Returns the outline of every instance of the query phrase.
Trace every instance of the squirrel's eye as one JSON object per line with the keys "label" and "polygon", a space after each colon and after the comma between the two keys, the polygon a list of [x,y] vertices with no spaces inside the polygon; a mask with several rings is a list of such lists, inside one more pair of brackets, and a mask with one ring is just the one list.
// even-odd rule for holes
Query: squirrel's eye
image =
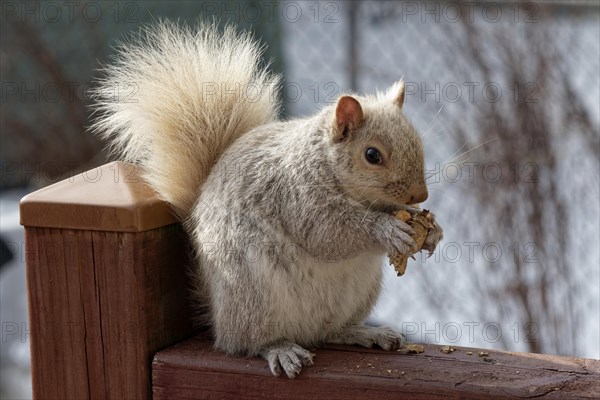
{"label": "squirrel's eye", "polygon": [[381,164],[383,161],[381,153],[376,148],[370,147],[366,149],[365,153],[365,157],[368,162],[372,164]]}

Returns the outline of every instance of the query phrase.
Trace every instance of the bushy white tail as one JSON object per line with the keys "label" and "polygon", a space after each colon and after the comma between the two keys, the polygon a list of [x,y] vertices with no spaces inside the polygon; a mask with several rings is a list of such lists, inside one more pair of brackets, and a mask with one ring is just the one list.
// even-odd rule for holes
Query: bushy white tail
{"label": "bushy white tail", "polygon": [[172,204],[180,218],[186,218],[198,195],[199,188],[206,179],[213,165],[226,148],[241,135],[255,127],[275,120],[279,111],[279,104],[276,94],[280,77],[269,74],[259,61],[264,49],[246,33],[239,34],[231,25],[220,32],[215,24],[202,23],[195,29],[168,22],[162,21],[143,30],[118,46],[114,63],[102,69],[103,74],[93,92],[94,110],[97,116],[92,126],[93,130],[109,140],[112,149],[126,161],[139,164],[143,169],[143,176],[162,198]]}

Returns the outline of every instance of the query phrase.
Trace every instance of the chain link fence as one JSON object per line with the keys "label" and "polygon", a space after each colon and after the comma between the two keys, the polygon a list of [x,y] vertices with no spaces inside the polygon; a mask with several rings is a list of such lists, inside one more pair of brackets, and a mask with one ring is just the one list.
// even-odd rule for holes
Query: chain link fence
{"label": "chain link fence", "polygon": [[431,259],[419,261],[412,272],[399,279],[388,275],[384,297],[374,315],[376,319],[402,328],[413,340],[598,357],[598,215],[598,164],[599,88],[598,6],[591,3],[441,2],[375,2],[299,3],[302,17],[284,23],[288,110],[291,115],[308,115],[326,103],[334,102],[341,92],[382,90],[403,77],[407,88],[406,113],[425,138],[431,199],[425,204],[435,212],[445,229],[445,240]]}
{"label": "chain link fence", "polygon": [[[158,18],[172,18],[192,24],[200,15],[216,17],[251,30],[270,47],[265,58],[274,60],[271,69],[284,73],[284,119],[310,115],[346,92],[370,92],[383,90],[402,77],[407,85],[405,113],[424,137],[431,195],[425,206],[435,212],[446,236],[433,257],[410,262],[408,273],[399,279],[387,267],[384,292],[372,319],[399,328],[416,341],[563,354],[599,358],[599,343],[599,174],[600,78],[599,11],[598,2],[555,2],[354,1],[99,2],[30,2],[6,1],[2,3],[1,53],[2,85],[1,133],[2,188],[40,187],[105,162],[106,155],[99,140],[85,131],[90,119],[87,89],[101,62],[108,62],[114,40]],[[26,396],[27,343],[23,259],[18,253],[7,268],[22,272],[2,275],[2,289],[2,398]],[[22,252],[22,233],[3,222],[2,235],[9,238],[14,253]],[[17,200],[15,196],[3,196],[4,202]]]}

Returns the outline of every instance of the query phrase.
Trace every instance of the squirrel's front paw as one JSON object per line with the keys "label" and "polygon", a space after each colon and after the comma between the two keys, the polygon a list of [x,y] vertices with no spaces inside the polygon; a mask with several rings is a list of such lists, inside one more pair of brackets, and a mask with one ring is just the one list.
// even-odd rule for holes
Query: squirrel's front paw
{"label": "squirrel's front paw", "polygon": [[364,347],[370,348],[376,345],[385,350],[395,350],[401,347],[407,341],[402,333],[387,327],[375,327],[359,324],[350,326],[328,338],[327,342],[335,344],[358,345]]}
{"label": "squirrel's front paw", "polygon": [[422,247],[423,250],[429,251],[429,256],[434,252],[436,248],[438,243],[443,239],[443,230],[440,226],[435,220],[435,216],[430,212],[430,219],[432,223],[433,227],[429,231]]}
{"label": "squirrel's front paw", "polygon": [[390,215],[382,215],[382,216],[378,224],[376,225],[374,234],[377,241],[387,250],[388,254],[395,254],[412,255],[418,251],[417,245],[411,235],[413,235],[413,228],[405,222]]}
{"label": "squirrel's front paw", "polygon": [[300,373],[303,366],[309,366],[313,365],[313,358],[315,354],[294,343],[286,341],[281,341],[264,349],[260,353],[268,362],[272,373],[276,376],[280,376],[282,371],[290,378],[293,378]]}

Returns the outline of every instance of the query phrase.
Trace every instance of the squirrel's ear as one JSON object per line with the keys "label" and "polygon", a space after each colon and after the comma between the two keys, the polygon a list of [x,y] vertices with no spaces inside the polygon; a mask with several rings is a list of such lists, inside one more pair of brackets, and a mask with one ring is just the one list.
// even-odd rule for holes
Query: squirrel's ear
{"label": "squirrel's ear", "polygon": [[405,88],[404,81],[400,80],[393,85],[388,91],[388,95],[392,100],[394,104],[401,108],[405,101]]}
{"label": "squirrel's ear", "polygon": [[350,96],[342,96],[338,101],[336,108],[334,127],[333,128],[335,141],[341,141],[346,139],[350,132],[358,127],[362,122],[364,117],[362,108],[358,100]]}

